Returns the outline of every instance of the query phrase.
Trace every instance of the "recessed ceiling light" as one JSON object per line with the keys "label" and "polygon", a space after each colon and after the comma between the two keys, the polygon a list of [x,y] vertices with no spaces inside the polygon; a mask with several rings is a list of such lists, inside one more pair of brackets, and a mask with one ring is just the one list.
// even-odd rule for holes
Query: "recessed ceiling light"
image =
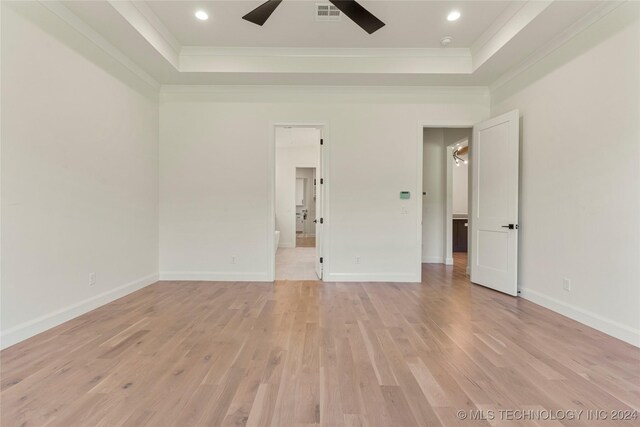
{"label": "recessed ceiling light", "polygon": [[452,37],[448,36],[445,36],[447,37],[443,37],[440,41],[440,44],[444,47],[448,46],[452,41]]}
{"label": "recessed ceiling light", "polygon": [[199,10],[195,12],[195,17],[200,20],[204,21],[208,19],[208,15],[205,11],[201,10]]}
{"label": "recessed ceiling light", "polygon": [[449,21],[455,21],[459,19],[461,15],[459,11],[455,10],[453,10],[448,14],[447,19]]}

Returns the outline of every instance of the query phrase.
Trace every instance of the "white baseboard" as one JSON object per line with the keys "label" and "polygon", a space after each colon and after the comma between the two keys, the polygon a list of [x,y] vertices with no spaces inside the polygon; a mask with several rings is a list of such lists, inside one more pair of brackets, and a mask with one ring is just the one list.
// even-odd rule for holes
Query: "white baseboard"
{"label": "white baseboard", "polygon": [[371,274],[363,273],[325,273],[322,281],[329,282],[394,282],[417,283],[421,282],[420,273],[416,274],[406,273],[375,273]]}
{"label": "white baseboard", "polygon": [[447,265],[453,265],[454,263],[454,262],[453,258],[446,258],[445,263]]}
{"label": "white baseboard", "polygon": [[89,298],[72,305],[23,323],[9,329],[3,332],[0,338],[0,348],[3,349],[22,341],[90,311],[158,281],[158,274],[153,274],[147,276]]}
{"label": "white baseboard", "polygon": [[640,348],[640,330],[627,326],[584,309],[566,303],[532,290],[524,288],[520,288],[520,296],[526,299],[560,314],[584,324]]}
{"label": "white baseboard", "polygon": [[167,281],[240,281],[251,282],[258,281],[269,282],[273,281],[269,274],[266,272],[253,273],[241,272],[160,272],[160,280]]}
{"label": "white baseboard", "polygon": [[444,257],[431,257],[427,256],[422,258],[422,263],[437,263],[441,264],[445,262]]}

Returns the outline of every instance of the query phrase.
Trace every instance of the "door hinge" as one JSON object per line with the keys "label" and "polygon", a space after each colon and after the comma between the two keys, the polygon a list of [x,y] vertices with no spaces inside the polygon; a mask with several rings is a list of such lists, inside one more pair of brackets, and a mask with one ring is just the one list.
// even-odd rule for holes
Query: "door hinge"
{"label": "door hinge", "polygon": [[320,145],[323,145],[324,144],[323,139],[320,139]]}
{"label": "door hinge", "polygon": [[323,224],[323,218],[320,218],[320,224]]}
{"label": "door hinge", "polygon": [[320,257],[320,263],[323,263],[323,257]]}
{"label": "door hinge", "polygon": [[324,184],[324,179],[322,178],[320,178],[320,184]]}

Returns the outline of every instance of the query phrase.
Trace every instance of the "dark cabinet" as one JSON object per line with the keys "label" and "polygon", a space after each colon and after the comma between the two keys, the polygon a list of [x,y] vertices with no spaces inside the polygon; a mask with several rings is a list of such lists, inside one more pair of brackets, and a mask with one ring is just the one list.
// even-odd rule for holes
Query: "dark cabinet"
{"label": "dark cabinet", "polygon": [[468,219],[453,219],[453,236],[452,248],[453,252],[468,252]]}

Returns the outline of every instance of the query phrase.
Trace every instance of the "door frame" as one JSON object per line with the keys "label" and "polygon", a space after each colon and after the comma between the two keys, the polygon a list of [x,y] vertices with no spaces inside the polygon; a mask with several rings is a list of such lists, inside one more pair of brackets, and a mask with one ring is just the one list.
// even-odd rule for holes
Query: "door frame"
{"label": "door frame", "polygon": [[321,235],[318,255],[323,257],[322,274],[325,278],[329,271],[330,259],[328,252],[329,244],[330,210],[329,193],[330,189],[329,168],[329,136],[329,126],[327,122],[317,121],[308,122],[270,122],[269,127],[269,141],[267,161],[268,165],[267,188],[268,205],[267,220],[267,237],[268,273],[269,281],[275,281],[275,269],[276,259],[275,236],[276,223],[275,218],[275,192],[276,170],[275,165],[276,157],[275,136],[277,127],[297,127],[316,128],[320,129],[320,136],[325,141],[320,153],[320,161],[319,172],[324,181],[323,187],[316,191],[322,199],[319,211],[316,204],[316,215],[324,219],[322,227],[316,228],[316,240]]}
{"label": "door frame", "polygon": [[[417,272],[417,277],[422,279],[422,239],[423,227],[422,222],[423,212],[422,208],[423,202],[423,171],[424,167],[423,150],[424,139],[423,134],[425,128],[472,128],[479,121],[467,120],[434,120],[430,121],[420,121],[417,126],[417,186],[418,190],[417,205],[417,250],[416,256]],[[468,140],[469,148],[469,177],[471,177],[471,163],[473,136]],[[468,249],[468,260],[472,257],[471,248],[471,237],[469,234]],[[472,206],[469,203],[468,224],[471,228]],[[447,243],[445,234],[443,254],[446,258],[446,247]],[[470,273],[470,262],[468,261],[466,271],[468,276]],[[447,203],[445,203],[444,210],[445,222],[447,215]],[[442,184],[446,186],[446,177]],[[444,225],[446,231],[446,222]]]}

